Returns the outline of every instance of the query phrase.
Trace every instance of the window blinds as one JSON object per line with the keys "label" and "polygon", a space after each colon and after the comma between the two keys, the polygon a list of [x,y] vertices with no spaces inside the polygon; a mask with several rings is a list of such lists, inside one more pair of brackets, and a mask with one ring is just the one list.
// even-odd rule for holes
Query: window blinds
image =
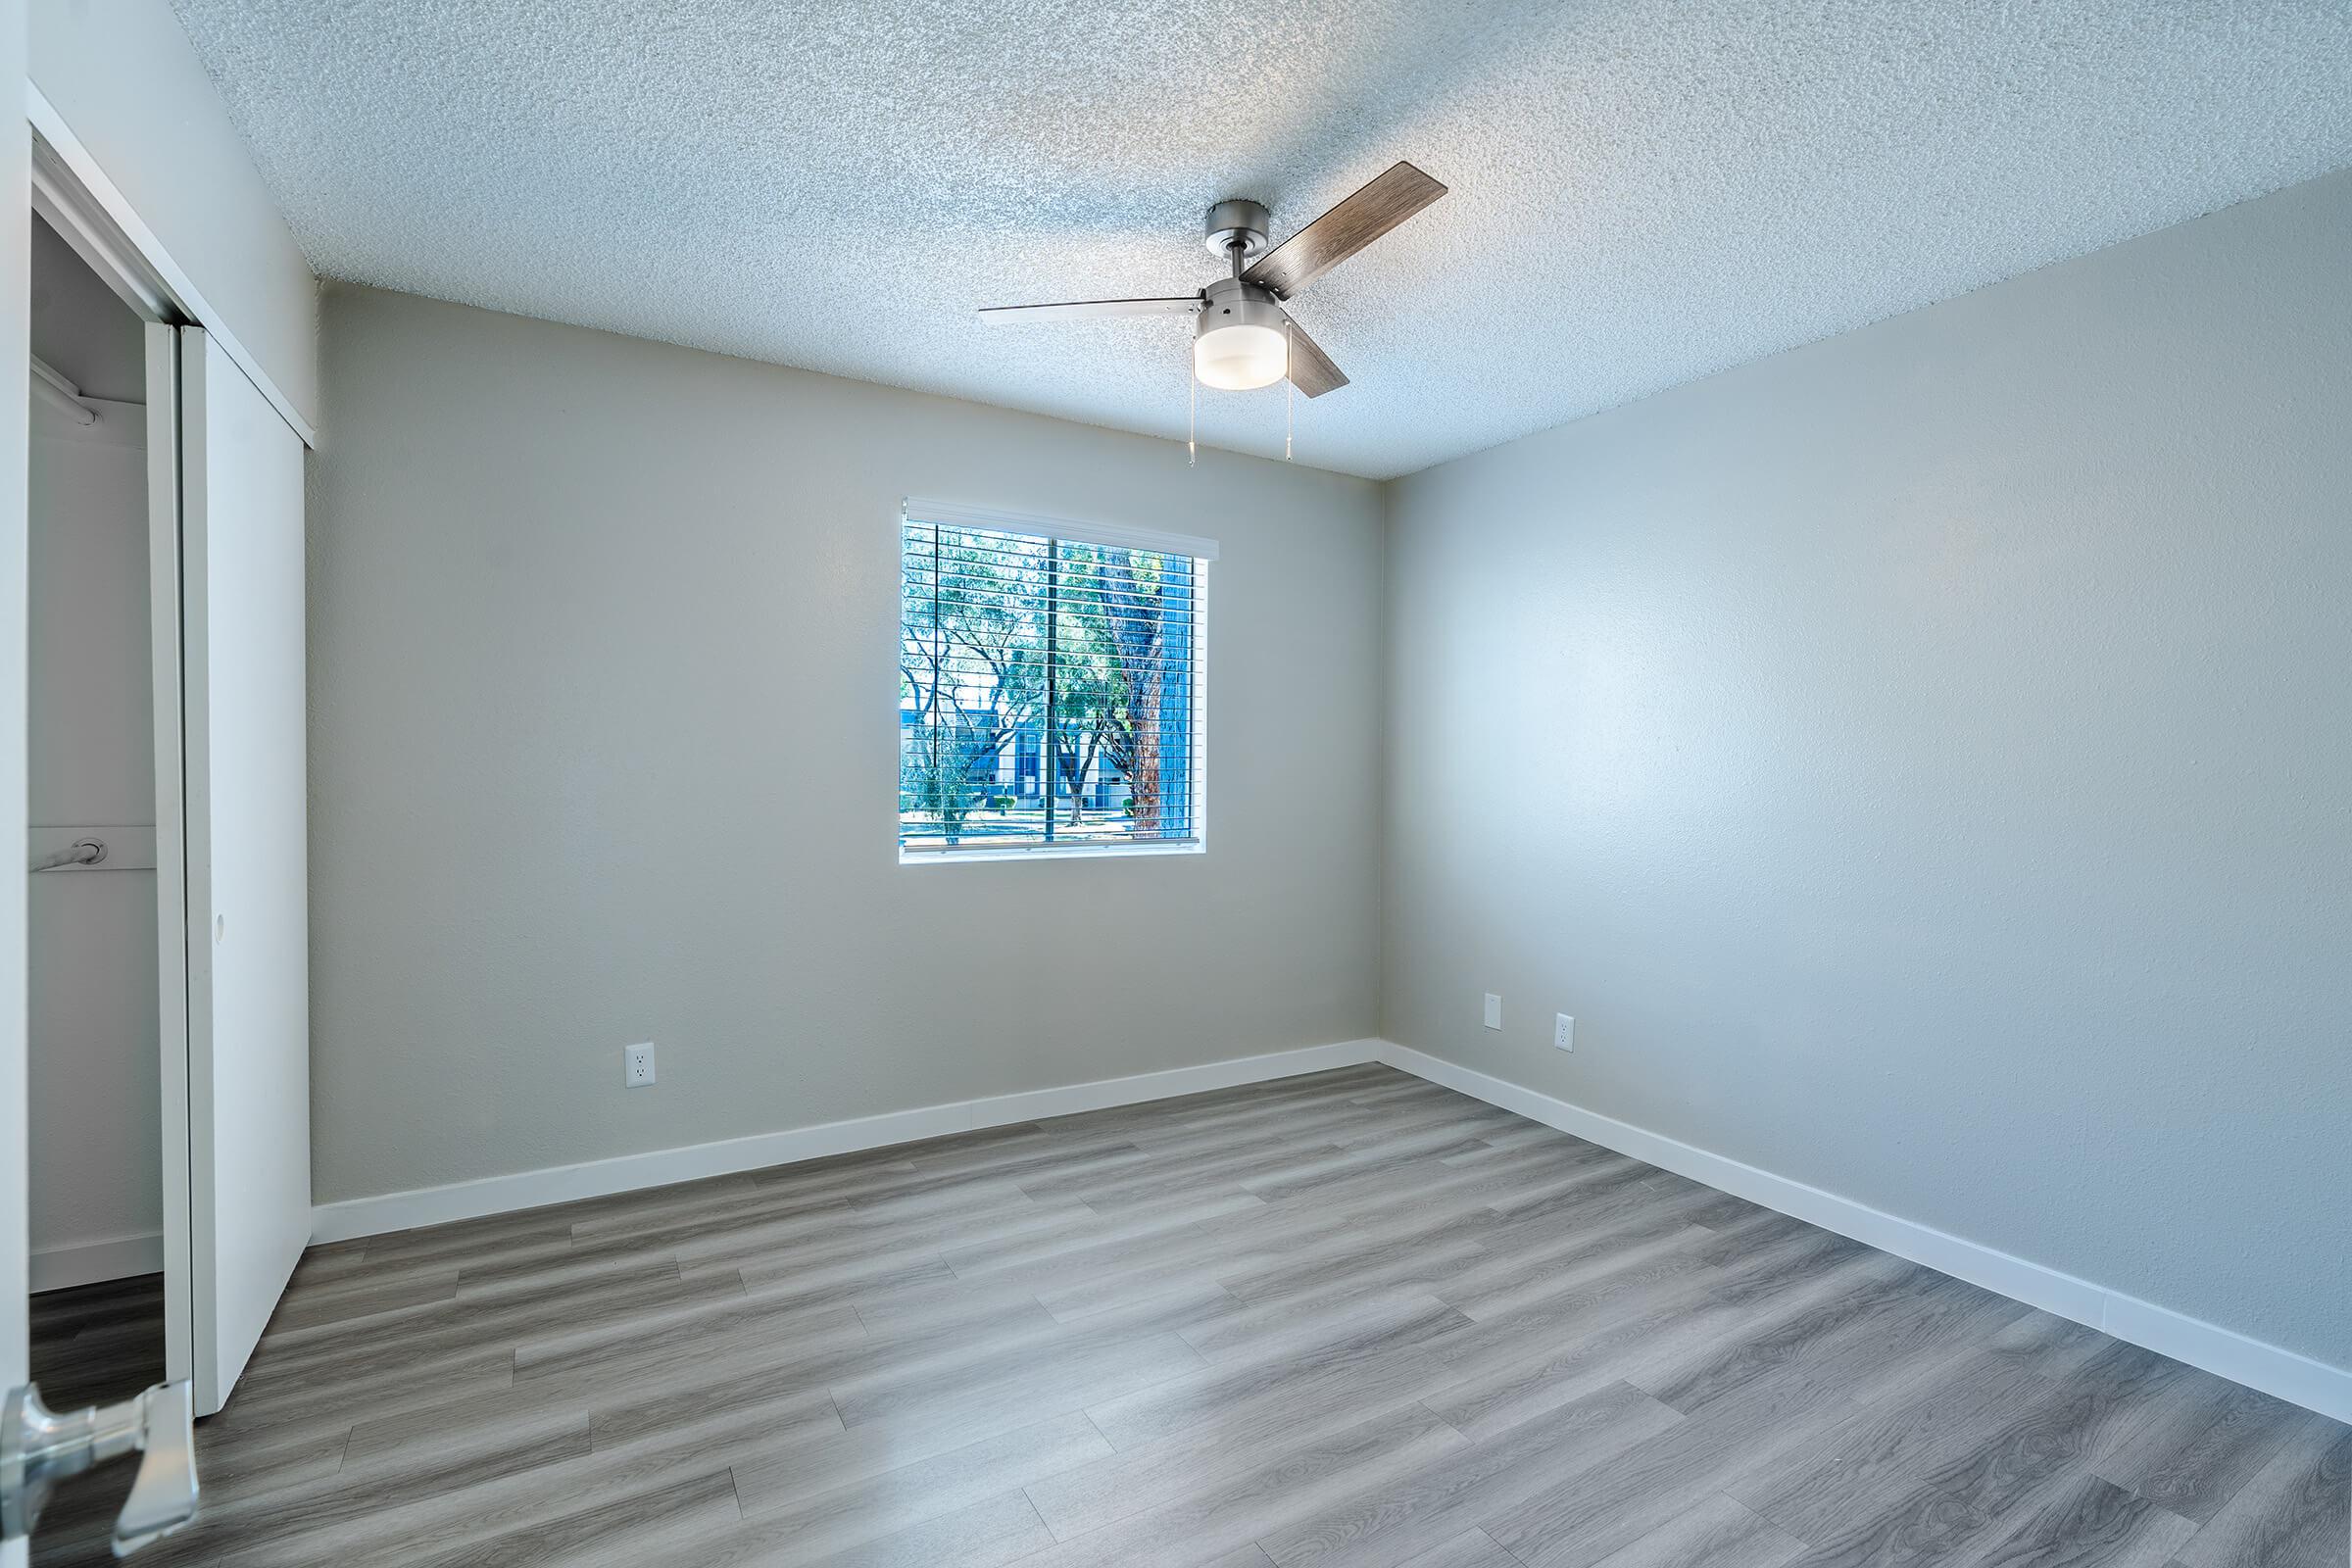
{"label": "window blinds", "polygon": [[909,504],[903,517],[900,700],[900,845],[905,856],[1009,851],[1111,851],[1199,845],[1202,829],[1202,598],[1210,542]]}

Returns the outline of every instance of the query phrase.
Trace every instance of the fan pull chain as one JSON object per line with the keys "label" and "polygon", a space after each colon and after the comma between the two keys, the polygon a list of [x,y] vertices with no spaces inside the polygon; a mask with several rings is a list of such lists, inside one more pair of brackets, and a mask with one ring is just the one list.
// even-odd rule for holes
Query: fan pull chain
{"label": "fan pull chain", "polygon": [[1197,465],[1197,456],[1198,377],[1188,374],[1188,384],[1190,396],[1190,404],[1188,419],[1188,468]]}
{"label": "fan pull chain", "polygon": [[1286,391],[1286,419],[1285,462],[1292,461],[1295,420],[1295,401],[1296,383],[1289,373],[1294,364],[1293,323],[1285,317],[1286,362],[1285,387]]}

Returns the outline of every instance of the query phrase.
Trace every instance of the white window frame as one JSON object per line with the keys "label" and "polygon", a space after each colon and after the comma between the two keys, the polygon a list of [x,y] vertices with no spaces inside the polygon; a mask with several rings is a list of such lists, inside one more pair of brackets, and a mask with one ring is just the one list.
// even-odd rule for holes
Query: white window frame
{"label": "white window frame", "polygon": [[[900,556],[899,614],[904,612],[905,530],[907,523],[938,524],[1006,532],[1036,538],[1189,557],[1194,561],[1193,595],[1194,631],[1190,648],[1193,725],[1190,748],[1192,832],[1188,840],[1171,842],[1103,840],[982,848],[909,848],[900,839],[898,863],[909,865],[1204,855],[1207,849],[1207,592],[1210,564],[1219,558],[1216,540],[1140,526],[1076,520],[976,506],[907,497],[894,521]],[[902,751],[894,756],[894,767],[904,767]],[[893,738],[902,749],[903,735]]]}

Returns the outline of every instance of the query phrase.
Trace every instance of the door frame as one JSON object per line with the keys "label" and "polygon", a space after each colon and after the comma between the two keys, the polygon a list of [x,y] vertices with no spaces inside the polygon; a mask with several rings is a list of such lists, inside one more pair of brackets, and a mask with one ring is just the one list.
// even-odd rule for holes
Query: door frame
{"label": "door frame", "polygon": [[[28,1147],[28,978],[26,856],[0,862],[0,1391],[27,1380],[29,1261]],[[29,375],[21,383],[0,384],[0,823],[23,845],[27,825],[28,600],[27,596]],[[8,354],[29,359],[30,218],[19,216],[0,250],[0,341]],[[26,69],[26,17],[23,0],[0,0],[0,81],[21,78]],[[17,125],[0,136],[0,187],[10,203],[28,204],[28,132]],[[24,1568],[29,1546],[23,1540],[0,1541],[0,1568]]]}
{"label": "door frame", "polygon": [[[197,1380],[193,1234],[193,1190],[185,781],[181,450],[179,332],[168,323],[144,323],[146,357],[150,623],[156,844],[156,885],[165,1297],[165,1381]],[[199,1410],[219,1408],[218,1391],[196,1388]]]}
{"label": "door frame", "polygon": [[[162,273],[41,124],[45,103],[35,91],[30,141],[30,210],[49,223],[144,324],[146,363],[150,620],[156,825],[156,887],[165,1298],[165,1380],[197,1380],[190,1102],[188,927],[184,753],[184,656],[181,625],[183,586],[179,337],[175,326],[193,319]],[[194,1389],[200,1412],[220,1408],[221,1390]]]}

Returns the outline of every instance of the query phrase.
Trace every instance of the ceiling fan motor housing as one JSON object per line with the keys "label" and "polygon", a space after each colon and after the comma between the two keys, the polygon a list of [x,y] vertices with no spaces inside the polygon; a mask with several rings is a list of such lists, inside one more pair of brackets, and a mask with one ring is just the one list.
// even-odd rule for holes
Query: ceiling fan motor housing
{"label": "ceiling fan motor housing", "polygon": [[1279,332],[1285,328],[1290,318],[1269,289],[1237,279],[1221,279],[1208,284],[1203,291],[1203,303],[1196,318],[1196,338],[1231,326],[1263,326]]}

